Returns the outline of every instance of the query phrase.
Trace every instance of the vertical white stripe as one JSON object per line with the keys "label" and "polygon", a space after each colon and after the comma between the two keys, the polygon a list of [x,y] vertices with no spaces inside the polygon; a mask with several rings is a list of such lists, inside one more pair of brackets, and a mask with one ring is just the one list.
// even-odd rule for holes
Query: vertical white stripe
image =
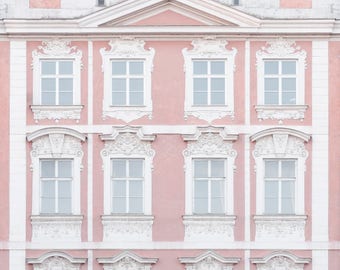
{"label": "vertical white stripe", "polygon": [[[9,126],[10,144],[9,163],[10,169],[10,185],[9,202],[10,206],[9,229],[9,241],[26,242],[26,133],[26,72],[26,41],[11,41],[10,46],[10,128]],[[21,250],[10,250],[9,257],[10,270],[25,269],[25,251]]]}
{"label": "vertical white stripe", "polygon": [[[247,40],[245,43],[245,125],[249,125],[250,123],[250,42]],[[234,91],[235,93],[237,92],[235,91]]]}
{"label": "vertical white stripe", "polygon": [[93,270],[93,250],[88,250],[88,254],[87,263],[88,265],[87,270]]}
{"label": "vertical white stripe", "polygon": [[313,112],[312,124],[313,134],[312,170],[312,241],[328,241],[328,134],[328,71],[328,41],[313,41],[312,72],[312,86],[313,100],[312,104]]}
{"label": "vertical white stripe", "polygon": [[[88,133],[88,165],[87,163],[88,171],[88,192],[87,196],[88,210],[88,240],[90,243],[93,239],[93,135]],[[88,124],[89,126],[93,124],[93,44],[90,40],[88,43]]]}
{"label": "vertical white stripe", "polygon": [[[315,270],[328,270],[328,250],[313,250],[312,253],[312,269]],[[329,269],[329,270],[333,270],[334,269]]]}
{"label": "vertical white stripe", "polygon": [[245,250],[244,253],[244,270],[250,270],[250,250]]}

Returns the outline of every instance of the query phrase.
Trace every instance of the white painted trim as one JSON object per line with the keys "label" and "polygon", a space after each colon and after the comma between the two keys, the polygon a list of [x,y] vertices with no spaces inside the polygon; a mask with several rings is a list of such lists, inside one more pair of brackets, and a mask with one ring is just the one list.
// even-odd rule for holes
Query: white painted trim
{"label": "white painted trim", "polygon": [[[26,41],[18,41],[14,40],[10,42],[10,94],[9,105],[10,107],[8,116],[10,121],[9,126],[9,212],[9,241],[26,241],[26,155],[26,142],[25,138],[26,116],[26,91],[27,87],[26,82]],[[9,260],[17,267],[12,266],[11,270],[18,269],[23,269],[25,265],[19,265],[23,258],[17,258],[17,262]],[[21,254],[25,254],[18,251],[14,251],[10,258],[15,258]]]}
{"label": "white painted trim", "polygon": [[[332,270],[334,269],[330,269],[329,268],[329,250],[323,250],[313,249],[312,252],[312,269],[315,270],[328,270],[326,269]],[[330,254],[334,254],[332,253],[330,253]]]}
{"label": "white painted trim", "polygon": [[23,249],[16,250],[12,249],[9,252],[9,270],[25,269],[26,265],[25,259],[26,255],[26,251]]}

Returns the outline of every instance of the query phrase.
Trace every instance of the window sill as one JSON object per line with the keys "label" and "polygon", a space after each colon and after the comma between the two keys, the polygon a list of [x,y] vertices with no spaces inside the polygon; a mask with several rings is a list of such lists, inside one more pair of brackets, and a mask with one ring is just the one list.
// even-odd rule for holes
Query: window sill
{"label": "window sill", "polygon": [[258,241],[305,241],[305,227],[307,216],[305,215],[255,215],[254,219],[256,227],[256,233],[255,240]]}
{"label": "window sill", "polygon": [[184,117],[186,120],[189,116],[193,116],[211,123],[213,120],[220,119],[226,116],[230,116],[233,120],[234,118],[234,110],[233,110],[227,105],[223,106],[192,106],[186,109]]}
{"label": "window sill", "polygon": [[103,112],[103,116],[102,116],[104,120],[108,117],[110,117],[122,120],[125,122],[130,122],[134,120],[138,119],[144,116],[148,116],[149,119],[152,119],[152,110],[153,109],[148,106],[111,106],[104,108]]}
{"label": "window sill", "polygon": [[82,215],[31,215],[32,235],[32,242],[62,241],[81,242],[81,228],[83,217]]}
{"label": "window sill", "polygon": [[183,217],[183,223],[185,227],[185,241],[216,241],[221,242],[230,241],[234,241],[234,228],[235,224],[236,216],[216,215],[188,215]]}
{"label": "window sill", "polygon": [[274,120],[278,120],[280,124],[281,123],[285,120],[290,119],[303,121],[305,117],[305,113],[308,107],[308,105],[257,105],[256,104],[255,109],[257,113],[257,117],[260,121],[269,119]]}
{"label": "window sill", "polygon": [[62,105],[58,106],[54,105],[48,106],[50,105],[30,105],[31,108],[35,122],[37,122],[44,119],[53,120],[57,122],[62,119],[69,119],[76,120],[77,124],[79,122],[81,114],[81,112],[84,106],[82,105],[70,105],[66,106]]}
{"label": "window sill", "polygon": [[152,241],[152,226],[154,218],[153,216],[139,215],[102,215],[103,235],[103,241]]}

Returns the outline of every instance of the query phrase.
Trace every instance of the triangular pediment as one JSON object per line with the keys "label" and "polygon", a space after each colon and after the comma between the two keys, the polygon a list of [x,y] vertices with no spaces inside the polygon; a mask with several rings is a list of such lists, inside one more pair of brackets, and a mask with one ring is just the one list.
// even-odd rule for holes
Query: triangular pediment
{"label": "triangular pediment", "polygon": [[79,20],[79,24],[84,27],[115,27],[158,26],[216,26],[239,27],[255,27],[259,25],[259,19],[256,18],[225,5],[212,0],[126,0],[114,5],[84,17]]}

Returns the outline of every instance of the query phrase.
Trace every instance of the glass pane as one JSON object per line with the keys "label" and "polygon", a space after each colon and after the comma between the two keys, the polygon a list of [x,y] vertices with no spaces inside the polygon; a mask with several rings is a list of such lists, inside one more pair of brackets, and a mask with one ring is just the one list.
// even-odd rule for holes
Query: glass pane
{"label": "glass pane", "polygon": [[112,212],[118,214],[126,213],[126,198],[113,198],[112,201]]}
{"label": "glass pane", "polygon": [[277,199],[267,198],[265,200],[265,214],[276,214],[280,213],[278,211],[278,201]]}
{"label": "glass pane", "polygon": [[296,93],[294,92],[283,92],[282,95],[282,104],[296,104]]}
{"label": "glass pane", "polygon": [[112,95],[112,105],[115,106],[121,106],[126,105],[126,93],[124,92],[113,92]]}
{"label": "glass pane", "polygon": [[211,181],[211,197],[214,198],[224,198],[224,181]]}
{"label": "glass pane", "polygon": [[265,92],[265,99],[264,103],[268,105],[272,104],[274,105],[279,104],[279,99],[278,92]]}
{"label": "glass pane", "polygon": [[207,91],[208,87],[208,80],[205,78],[194,78],[194,91],[199,91],[199,92],[203,91]]}
{"label": "glass pane", "polygon": [[212,198],[211,201],[211,213],[216,214],[220,214],[224,213],[224,199],[222,198]]}
{"label": "glass pane", "polygon": [[208,212],[208,198],[195,198],[194,203],[194,213],[199,214],[209,213]]}
{"label": "glass pane", "polygon": [[207,61],[194,61],[193,64],[193,71],[195,75],[206,74],[208,74],[208,70]]}
{"label": "glass pane", "polygon": [[284,160],[281,162],[282,170],[282,177],[295,177],[295,161],[293,160]]}
{"label": "glass pane", "polygon": [[128,183],[124,180],[116,180],[112,181],[112,191],[113,197],[126,197],[126,183]]}
{"label": "glass pane", "polygon": [[55,177],[55,161],[53,160],[41,160],[40,165],[41,163],[41,177],[47,178],[50,177]]}
{"label": "glass pane", "polygon": [[144,86],[144,80],[142,79],[130,79],[130,91],[137,92],[143,92]]}
{"label": "glass pane", "polygon": [[41,101],[42,105],[56,105],[56,94],[53,92],[42,92],[41,95]]}
{"label": "glass pane", "polygon": [[143,62],[130,62],[129,69],[130,74],[133,75],[140,75],[144,73],[143,70]]}
{"label": "glass pane", "polygon": [[212,61],[211,64],[211,74],[225,74],[225,62],[223,61]]}
{"label": "glass pane", "polygon": [[64,199],[59,199],[58,208],[58,213],[69,214],[72,212],[72,203],[70,198],[62,198]]}
{"label": "glass pane", "polygon": [[282,91],[294,91],[295,93],[296,89],[296,78],[282,78]]}
{"label": "glass pane", "polygon": [[124,62],[112,61],[112,75],[125,75],[126,73],[126,62]]}
{"label": "glass pane", "polygon": [[142,178],[143,176],[143,161],[144,160],[140,159],[129,160],[129,176],[132,177],[138,177]]}
{"label": "glass pane", "polygon": [[54,61],[42,61],[41,64],[41,74],[44,75],[55,75],[56,73],[56,62]]}
{"label": "glass pane", "polygon": [[278,181],[265,181],[265,197],[268,198],[272,198],[278,200]]}
{"label": "glass pane", "polygon": [[117,178],[122,178],[126,177],[126,160],[118,159],[113,159],[112,162],[112,177]]}
{"label": "glass pane", "polygon": [[282,181],[281,185],[282,191],[282,198],[294,198],[295,196],[295,181]]}
{"label": "glass pane", "polygon": [[143,213],[143,198],[130,198],[129,203],[129,213]]}
{"label": "glass pane", "polygon": [[59,105],[72,105],[73,103],[73,93],[71,92],[60,92],[59,95]]}
{"label": "glass pane", "polygon": [[278,74],[279,72],[279,70],[278,61],[265,61],[264,64],[264,71],[266,75],[274,74]]}
{"label": "glass pane", "polygon": [[194,183],[194,197],[197,198],[208,198],[208,181],[200,181],[196,180]]}
{"label": "glass pane", "polygon": [[208,97],[207,92],[194,92],[194,105],[207,105],[208,103]]}
{"label": "glass pane", "polygon": [[194,177],[197,178],[203,178],[208,177],[208,160],[194,160]]}
{"label": "glass pane", "polygon": [[59,160],[58,163],[58,176],[61,177],[72,177],[72,161],[70,160]]}
{"label": "glass pane", "polygon": [[58,194],[59,198],[71,198],[72,196],[72,182],[70,181],[58,181]]}
{"label": "glass pane", "polygon": [[129,193],[130,197],[143,197],[143,181],[130,181],[129,184]]}
{"label": "glass pane", "polygon": [[55,213],[55,199],[53,198],[54,199],[48,198],[42,198],[41,203],[41,213],[46,214],[51,213]]}
{"label": "glass pane", "polygon": [[67,75],[68,73],[68,75],[73,74],[73,62],[71,61],[60,61],[59,64],[59,74],[63,74]]}
{"label": "glass pane", "polygon": [[294,61],[283,61],[282,64],[282,74],[296,74],[296,62]]}
{"label": "glass pane", "polygon": [[212,78],[211,81],[211,91],[223,91],[224,93],[225,87],[225,79],[221,78]]}
{"label": "glass pane", "polygon": [[265,160],[265,177],[268,178],[274,177],[278,177],[279,167],[279,161],[275,160]]}
{"label": "glass pane", "polygon": [[211,160],[211,177],[223,177],[225,176],[225,172],[224,167],[225,161],[223,160]]}
{"label": "glass pane", "polygon": [[56,79],[54,78],[42,78],[41,82],[42,84],[42,91],[55,92],[56,90]]}
{"label": "glass pane", "polygon": [[212,92],[211,95],[211,105],[225,105],[225,95],[224,91],[222,92]]}
{"label": "glass pane", "polygon": [[55,181],[41,181],[41,196],[44,198],[55,198]]}
{"label": "glass pane", "polygon": [[294,214],[295,212],[295,208],[294,206],[295,202],[294,198],[283,198],[282,201],[282,208],[281,213],[284,214]]}
{"label": "glass pane", "polygon": [[144,96],[143,92],[130,92],[130,104],[128,105],[136,106],[140,106],[144,104]]}
{"label": "glass pane", "polygon": [[279,83],[278,78],[265,78],[265,91],[278,91],[279,87]]}
{"label": "glass pane", "polygon": [[59,90],[64,92],[69,91],[67,92],[72,92],[73,90],[73,79],[71,78],[63,78],[59,79]]}
{"label": "glass pane", "polygon": [[112,81],[112,91],[115,92],[121,92],[121,91],[125,92],[126,90],[126,79],[119,79],[113,78]]}

